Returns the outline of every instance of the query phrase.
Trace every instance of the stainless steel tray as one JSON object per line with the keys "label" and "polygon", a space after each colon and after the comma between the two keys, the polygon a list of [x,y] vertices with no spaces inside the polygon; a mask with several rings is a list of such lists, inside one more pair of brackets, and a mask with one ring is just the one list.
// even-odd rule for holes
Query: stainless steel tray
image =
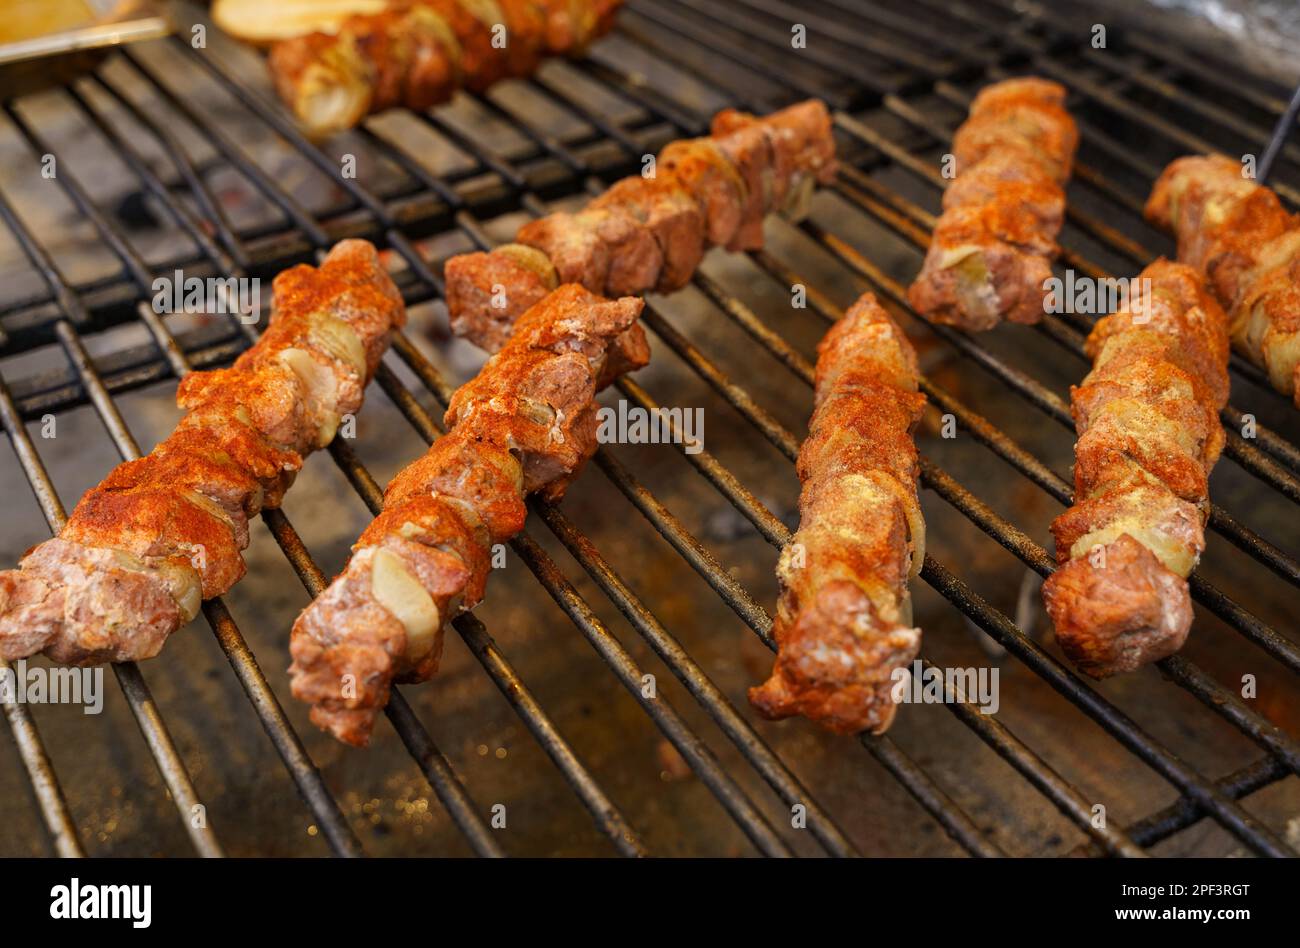
{"label": "stainless steel tray", "polygon": [[146,0],[0,0],[0,98],[7,100],[68,79],[77,73],[91,68],[111,49],[122,44],[161,37],[171,32],[171,23],[164,10]]}

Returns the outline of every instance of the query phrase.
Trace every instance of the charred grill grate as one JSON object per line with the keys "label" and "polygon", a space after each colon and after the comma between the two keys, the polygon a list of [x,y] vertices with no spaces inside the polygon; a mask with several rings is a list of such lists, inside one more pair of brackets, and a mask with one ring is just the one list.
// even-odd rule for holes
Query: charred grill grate
{"label": "charred grill grate", "polygon": [[[117,59],[202,135],[215,160],[235,167],[285,220],[282,226],[240,229],[229,222],[205,174],[169,127],[101,72],[58,93],[108,142],[200,251],[185,267],[231,276],[265,273],[327,247],[342,233],[364,232],[402,258],[404,294],[411,305],[442,296],[440,269],[412,240],[453,231],[479,249],[492,246],[484,221],[504,211],[546,212],[545,199],[591,190],[638,165],[646,140],[701,134],[708,114],[724,101],[766,112],[794,95],[820,95],[834,108],[845,167],[833,195],[906,246],[923,249],[934,218],[916,201],[942,184],[934,166],[974,86],[1010,71],[1037,71],[1067,84],[1084,138],[1067,227],[1065,264],[1086,275],[1130,275],[1150,260],[1153,251],[1107,221],[1136,213],[1163,160],[1188,150],[1262,148],[1286,100],[1165,45],[1127,36],[1112,55],[1097,55],[1035,6],[951,2],[827,3],[815,15],[778,1],[632,0],[615,35],[650,60],[670,65],[700,91],[673,98],[610,56],[570,66],[637,115],[617,119],[545,76],[529,81],[531,88],[587,125],[586,133],[563,140],[481,96],[475,102],[530,143],[527,152],[509,155],[433,114],[419,120],[473,158],[472,169],[437,177],[398,144],[366,128],[358,136],[407,176],[407,186],[382,195],[339,173],[337,157],[303,139],[285,117],[223,62],[178,39],[169,44],[190,70],[205,74],[347,193],[351,206],[328,218],[314,216],[138,52]],[[253,337],[246,327],[176,334],[146,303],[154,274],[123,229],[72,176],[60,174],[60,187],[120,263],[122,276],[94,285],[69,285],[42,240],[0,193],[0,216],[43,279],[45,292],[0,304],[1,355],[55,343],[69,366],[0,385],[0,417],[51,530],[61,526],[65,511],[23,422],[89,401],[123,459],[140,453],[113,396],[173,376],[229,362]],[[1242,806],[1247,797],[1300,771],[1300,744],[1181,654],[1159,664],[1163,676],[1264,751],[1254,762],[1216,781],[1183,760],[931,555],[921,574],[925,582],[1179,793],[1176,803],[1128,826],[1094,824],[1089,796],[998,719],[959,701],[945,706],[1091,841],[1086,851],[1134,857],[1207,816],[1260,855],[1293,854],[1285,839]],[[858,854],[852,840],[577,526],[559,508],[533,503],[536,514],[782,803],[806,807],[810,834],[830,855]],[[540,544],[523,533],[514,550],[761,854],[789,855],[793,848],[737,779],[666,700],[641,696],[641,668]],[[332,851],[362,855],[362,844],[291,726],[228,609],[217,599],[202,609],[230,665]],[[646,852],[635,830],[565,740],[477,617],[465,615],[454,627],[606,836],[626,856]],[[770,614],[611,450],[601,449],[595,465],[752,631],[770,647]],[[479,855],[505,855],[497,836],[409,704],[395,692],[387,716],[450,817]],[[196,852],[220,855],[218,836],[189,818],[199,794],[136,665],[113,668]],[[799,438],[652,304],[643,319],[654,337],[786,458],[794,460]],[[858,740],[966,852],[984,857],[1004,850],[892,737]],[[444,406],[454,385],[400,334],[375,380],[423,439],[437,438],[440,424],[417,395]],[[1300,449],[1265,425],[1242,439],[1243,411],[1228,407],[1226,461],[1290,503],[1300,503]],[[945,351],[977,367],[1053,422],[1071,429],[1068,405],[1054,389],[1012,362],[998,342],[930,325]],[[923,391],[969,435],[1056,501],[1068,505],[1071,487],[1046,463],[929,376]],[[28,709],[6,703],[5,712],[56,851],[78,856],[84,849]],[[1034,540],[927,456],[922,483],[1037,574],[1049,573],[1053,560]],[[1294,676],[1300,672],[1300,646],[1198,574],[1191,582],[1196,602]],[[701,271],[692,286],[801,383],[811,384],[811,361],[715,278]],[[811,219],[797,227],[804,237],[895,311],[907,311],[901,283],[867,251]],[[788,526],[710,451],[682,455],[774,547],[789,539]],[[1270,572],[1275,595],[1291,595],[1300,581],[1297,559],[1216,506],[1211,529]],[[277,509],[263,518],[303,584],[314,596],[326,581],[287,516]],[[841,310],[771,248],[748,256],[779,287],[806,286],[809,310],[828,325]],[[81,337],[137,319],[153,342],[92,360]],[[1077,373],[1087,317],[1048,318],[1037,330]],[[366,506],[378,512],[382,488],[341,438],[329,453]],[[102,101],[142,128],[179,175],[180,187],[164,181]],[[1256,370],[1234,358],[1236,389],[1284,420],[1286,408]],[[7,118],[32,153],[58,154],[19,104],[7,103]],[[1279,153],[1273,185],[1294,204],[1300,146]],[[656,396],[627,378],[617,386],[629,403],[653,409]],[[805,56],[790,56],[790,23],[805,23],[811,36]],[[425,391],[411,391],[393,368],[399,364]],[[588,158],[592,145],[613,147],[611,160]]]}

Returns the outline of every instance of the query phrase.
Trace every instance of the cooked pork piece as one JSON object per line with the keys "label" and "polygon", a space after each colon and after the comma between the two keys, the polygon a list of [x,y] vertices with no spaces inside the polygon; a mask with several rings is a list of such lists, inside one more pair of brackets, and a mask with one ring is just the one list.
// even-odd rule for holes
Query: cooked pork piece
{"label": "cooked pork piece", "polygon": [[1179,260],[1203,271],[1221,305],[1227,310],[1232,344],[1242,355],[1265,370],[1276,390],[1292,396],[1300,407],[1300,218],[1285,211],[1275,193],[1246,176],[1242,163],[1222,155],[1179,158],[1167,167],[1155,185],[1146,208],[1147,219],[1176,235]]}
{"label": "cooked pork piece", "polygon": [[[701,208],[689,190],[670,173],[650,178],[635,176],[623,179],[590,203],[590,209],[623,211],[631,215],[641,233],[650,233],[659,250],[657,277],[654,287],[658,292],[668,292],[682,288],[690,279],[704,254],[704,218]],[[614,272],[622,256],[615,248],[608,283],[613,293]],[[627,281],[628,285],[644,286],[642,275],[635,272]]]}
{"label": "cooked pork piece", "polygon": [[1171,655],[1183,646],[1193,617],[1187,579],[1204,546],[1203,528],[1209,512],[1208,478],[1226,438],[1218,416],[1228,397],[1228,320],[1195,268],[1161,259],[1139,274],[1138,291],[1123,310],[1099,320],[1086,342],[1094,370],[1071,392],[1078,436],[1075,452],[1075,504],[1052,523],[1059,569],[1044,583],[1043,598],[1064,652],[1085,672],[1100,679]]}
{"label": "cooked pork piece", "polygon": [[918,460],[911,434],[926,401],[917,390],[919,375],[914,348],[870,293],[859,299],[819,345],[814,409],[809,434],[800,451],[797,468],[802,484],[799,529],[782,553],[778,568],[781,590],[775,626],[778,654],[771,678],[749,692],[751,702],[765,717],[780,718],[801,714],[838,733],[885,732],[897,709],[891,693],[920,648],[920,629],[913,628],[908,582],[919,570],[924,557],[924,526],[916,491]]}
{"label": "cooked pork piece", "polygon": [[663,265],[663,254],[654,234],[627,209],[616,203],[600,207],[590,207],[576,214],[556,213],[527,223],[519,230],[516,239],[520,243],[537,249],[551,261],[561,282],[579,284],[596,294],[627,295],[654,286]]}
{"label": "cooked pork piece", "polygon": [[809,100],[765,117],[758,117],[732,109],[720,111],[712,121],[712,137],[736,167],[747,188],[748,196],[737,237],[729,249],[759,249],[763,244],[762,225],[765,214],[780,211],[797,220],[806,215],[808,203],[816,184],[833,181],[836,170],[834,137],[830,117],[821,101]]}
{"label": "cooked pork piece", "polygon": [[303,265],[281,273],[274,282],[274,307],[269,328],[230,368],[187,375],[178,388],[177,403],[188,412],[172,434],[145,457],[122,464],[83,496],[58,536],[29,551],[17,569],[0,573],[0,657],[9,662],[41,651],[58,662],[82,665],[153,658],[170,635],[196,615],[202,600],[221,595],[242,578],[249,519],[263,509],[277,506],[307,454],[330,442],[343,415],[359,410],[363,391],[387,345],[391,329],[405,323],[404,303],[371,244],[349,239],[335,246],[318,269]]}
{"label": "cooked pork piece", "polygon": [[922,269],[909,290],[909,302],[917,312],[933,320],[973,330],[991,329],[1004,320],[1034,324],[1042,318],[1046,279],[1051,279],[1050,263],[1059,251],[1055,242],[1065,209],[1064,185],[1068,181],[1078,138],[1074,123],[1064,108],[1065,89],[1054,82],[1034,78],[1010,80],[985,88],[973,101],[969,117],[952,138],[956,176],[943,197],[944,212],[937,223]]}
{"label": "cooked pork piece", "polygon": [[910,288],[908,298],[914,309],[938,322],[957,324],[969,330],[989,330],[1005,320],[1031,324],[1040,321],[1043,311],[1044,283],[1052,277],[1050,257],[1055,251],[1055,244],[1044,244],[1043,230],[1030,207],[998,201],[985,205],[959,206],[945,212],[937,222],[922,274]]}
{"label": "cooked pork piece", "polygon": [[637,299],[605,300],[574,284],[565,284],[521,315],[511,336],[476,377],[455,392],[445,416],[448,433],[389,483],[382,512],[362,535],[345,570],[297,619],[291,637],[293,694],[312,704],[311,719],[344,743],[367,745],[375,718],[386,705],[393,681],[424,681],[437,671],[446,622],[481,600],[488,576],[490,545],[510,539],[524,527],[527,494],[557,501],[596,449],[596,390],[609,373],[613,346],[634,329],[643,304]]}
{"label": "cooked pork piece", "polygon": [[746,186],[735,166],[722,152],[717,143],[710,138],[676,140],[665,146],[657,159],[657,170],[667,172],[689,190],[704,213],[707,222],[705,240],[709,246],[728,246],[740,226],[747,193]]}
{"label": "cooked pork piece", "polygon": [[534,248],[514,243],[501,246],[488,253],[479,252],[458,255],[449,259],[445,266],[446,301],[451,317],[451,329],[458,335],[481,341],[479,346],[489,352],[495,352],[506,342],[514,324],[520,316],[558,286],[558,276],[549,256]]}

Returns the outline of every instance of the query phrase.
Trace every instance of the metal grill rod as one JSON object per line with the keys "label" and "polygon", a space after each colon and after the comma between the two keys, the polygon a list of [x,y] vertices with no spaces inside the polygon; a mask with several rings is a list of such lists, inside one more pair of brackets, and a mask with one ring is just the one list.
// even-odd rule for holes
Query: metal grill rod
{"label": "metal grill rod", "polygon": [[[1075,89],[1113,113],[1117,113],[1158,133],[1166,139],[1193,153],[1202,154],[1220,152],[1218,148],[1199,135],[1189,132],[1148,110],[1127,101],[1114,92],[1101,86],[1093,80],[1082,77],[1056,62],[1033,43],[1014,33],[1008,33],[1007,40],[1027,51],[1035,69],[1060,81],[1068,87]],[[1280,182],[1271,185],[1276,192],[1294,204],[1300,201],[1300,190]]]}
{"label": "metal grill rod", "polygon": [[[1185,796],[1180,796],[1173,804],[1128,826],[1131,836],[1145,847],[1150,847],[1199,822],[1204,815],[1198,806]],[[1289,775],[1289,769],[1272,757],[1265,756],[1217,781],[1217,786],[1226,794],[1234,799],[1242,799],[1268,786]],[[1085,842],[1071,852],[1071,856],[1085,855],[1096,856],[1101,854],[1093,844]]]}
{"label": "metal grill rod", "polygon": [[[1230,83],[1226,78],[1232,71],[1209,68],[1198,56],[1187,56],[1176,61],[1170,59],[1168,49],[1160,44],[1150,42],[1138,30],[1124,36],[1124,43],[1162,64],[1165,70],[1192,74],[1218,88],[1221,93],[1244,100],[1265,111],[1277,114],[1278,120],[1271,132],[1240,117],[1238,113],[1187,93],[1175,83],[1143,70],[1142,65],[1132,60],[1119,61],[1091,48],[1084,48],[1083,53],[1090,61],[1125,79],[1131,85],[1137,85],[1212,121],[1242,139],[1270,142],[1256,168],[1258,181],[1266,181],[1278,155],[1285,153],[1293,164],[1300,163],[1300,149],[1286,142],[1300,112],[1300,88],[1293,92],[1290,101],[1260,92],[1242,82],[1238,75]],[[1039,3],[1018,3],[1014,13],[1023,23],[1030,18],[1045,32],[1057,33],[1052,20]],[[1047,52],[1042,46],[1026,36],[1023,24],[1021,30],[1023,43],[1034,43],[1043,52]]]}
{"label": "metal grill rod", "polygon": [[[817,42],[811,43],[803,52],[816,56],[822,39],[858,52],[844,56],[817,56],[817,61],[833,69],[850,68],[847,60],[862,53],[888,60],[899,66],[909,66],[932,78],[950,70],[944,64],[930,57],[880,37],[871,29],[851,29],[847,23],[826,18],[810,10],[771,0],[739,0],[743,5],[787,26],[799,21],[816,34]],[[711,2],[700,7],[714,22],[721,22],[716,13],[720,4]],[[871,81],[861,80],[867,87],[879,93],[889,87],[873,76]],[[927,49],[932,48],[935,38],[932,34],[918,44]],[[788,31],[781,34],[782,44],[788,47],[790,36]],[[969,46],[960,49],[967,53]]]}

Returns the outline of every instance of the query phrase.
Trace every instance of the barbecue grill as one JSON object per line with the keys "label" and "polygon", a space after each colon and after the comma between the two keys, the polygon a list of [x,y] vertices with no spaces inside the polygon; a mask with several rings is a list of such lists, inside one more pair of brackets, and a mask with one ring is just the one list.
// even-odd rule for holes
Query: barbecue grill
{"label": "barbecue grill", "polygon": [[[255,56],[208,27],[203,49],[191,42],[204,11],[184,6],[175,36],[117,52],[96,71],[54,91],[5,103],[4,147],[33,169],[0,180],[0,218],[31,270],[0,293],[0,416],[15,453],[6,459],[5,567],[62,520],[76,493],[148,445],[133,429],[163,434],[171,380],[231,361],[257,334],[235,320],[160,317],[149,304],[156,275],[270,276],[350,235],[383,247],[415,318],[386,358],[352,438],[312,461],[250,549],[250,576],[147,665],[113,665],[106,714],[5,703],[11,743],[0,846],[7,854],[652,854],[1293,855],[1300,844],[1300,678],[1294,619],[1300,575],[1300,421],[1258,370],[1234,357],[1226,458],[1215,473],[1209,550],[1191,585],[1198,612],[1189,647],[1151,669],[1098,685],[1075,673],[1043,631],[1035,581],[1052,570],[1045,527],[1071,496],[1068,385],[1082,377],[1088,316],[1063,315],[977,337],[918,319],[903,296],[927,243],[942,184],[938,163],[976,88],[998,78],[1034,72],[1065,83],[1082,138],[1060,263],[1085,276],[1130,276],[1171,245],[1141,221],[1141,204],[1164,162],[1186,152],[1262,153],[1287,104],[1285,91],[1160,38],[1110,30],[1105,50],[1091,47],[1089,28],[1030,2],[830,1],[809,12],[778,0],[632,0],[591,55],[424,115],[386,115],[320,146],[305,140],[273,99]],[[452,253],[505,241],[523,218],[587,199],[671,139],[705,133],[709,115],[728,103],[762,113],[811,95],[832,108],[844,170],[803,223],[770,222],[767,249],[735,257],[716,250],[685,292],[646,305],[654,362],[601,400],[705,408],[704,451],[669,445],[606,445],[560,507],[538,503],[478,611],[457,618],[444,672],[428,684],[398,690],[371,751],[343,750],[315,732],[286,690],[287,634],[292,617],[342,564],[359,525],[379,510],[383,481],[436,437],[450,392],[472,371],[465,348],[446,339],[440,263]],[[812,346],[861,290],[872,288],[918,343],[931,410],[919,439],[930,547],[915,593],[927,664],[999,667],[1000,710],[986,715],[956,692],[940,707],[904,707],[888,736],[833,739],[803,722],[763,723],[743,700],[772,645],[773,564],[793,525],[793,462],[811,401]],[[1292,206],[1300,200],[1300,145],[1283,146],[1269,182]],[[143,219],[175,236],[142,249]],[[31,210],[52,196],[66,208],[57,222]],[[39,179],[41,156],[54,156],[57,176]],[[791,48],[794,23],[807,27],[806,48]]]}

